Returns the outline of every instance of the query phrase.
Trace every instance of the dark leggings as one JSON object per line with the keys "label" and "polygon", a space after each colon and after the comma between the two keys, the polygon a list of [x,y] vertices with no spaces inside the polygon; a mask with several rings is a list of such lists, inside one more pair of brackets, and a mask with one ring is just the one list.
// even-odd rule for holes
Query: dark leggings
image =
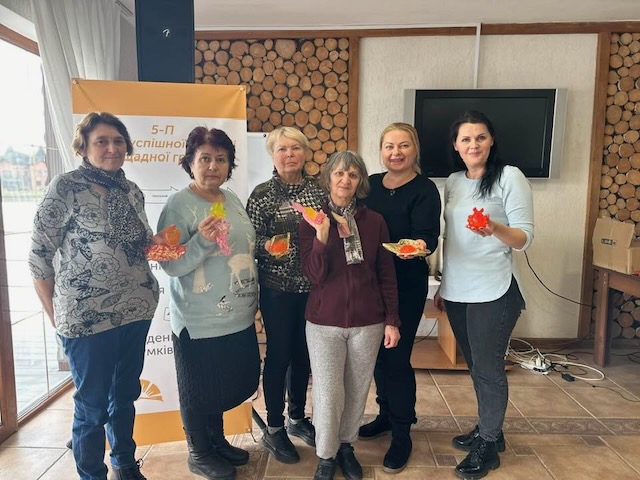
{"label": "dark leggings", "polygon": [[489,441],[495,441],[501,432],[508,402],[508,386],[505,368],[505,356],[510,337],[522,310],[524,302],[516,281],[514,277],[507,292],[497,300],[481,303],[459,303],[445,300],[447,315],[457,341],[463,353],[471,374],[478,404],[479,428],[480,436]]}
{"label": "dark leggings", "polygon": [[263,373],[263,389],[267,411],[267,424],[272,427],[284,426],[284,404],[285,384],[288,398],[288,413],[290,418],[301,419],[305,416],[306,396],[310,371],[310,366],[305,334],[305,311],[308,294],[283,292],[261,286],[260,295],[260,308],[265,327],[267,342],[266,354]]}
{"label": "dark leggings", "polygon": [[374,372],[376,386],[377,400],[382,415],[386,415],[391,422],[410,424],[416,423],[415,405],[416,401],[416,385],[415,374],[410,360],[418,326],[421,319],[427,294],[426,284],[409,289],[403,288],[399,289],[399,314],[401,322],[400,331],[400,341],[395,348],[387,349],[381,346],[378,355]]}

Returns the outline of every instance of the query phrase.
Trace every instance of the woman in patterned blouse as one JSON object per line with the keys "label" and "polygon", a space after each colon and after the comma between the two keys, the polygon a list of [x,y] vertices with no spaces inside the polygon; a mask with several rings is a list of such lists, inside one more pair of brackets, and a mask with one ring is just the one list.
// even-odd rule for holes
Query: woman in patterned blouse
{"label": "woman in patterned blouse", "polygon": [[77,126],[72,146],[83,162],[76,170],[56,176],[51,182],[35,215],[29,263],[36,290],[44,310],[62,342],[76,387],[72,442],[79,479],[107,479],[107,468],[104,463],[105,431],[111,448],[112,480],[144,479],[134,456],[136,445],[132,437],[135,412],[134,403],[141,391],[139,379],[143,365],[146,336],[157,305],[158,286],[144,255],[144,249],[153,239],[144,210],[144,197],[137,185],[126,179],[122,168],[125,158],[133,149],[128,131],[121,121],[110,113],[89,113]]}

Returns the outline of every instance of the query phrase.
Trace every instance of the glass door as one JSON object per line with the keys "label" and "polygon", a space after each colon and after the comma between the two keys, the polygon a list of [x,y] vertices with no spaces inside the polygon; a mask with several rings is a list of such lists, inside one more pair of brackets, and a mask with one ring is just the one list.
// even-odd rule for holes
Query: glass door
{"label": "glass door", "polygon": [[[11,75],[0,75],[0,104],[7,108],[0,109],[0,187],[2,191],[1,206],[3,225],[2,230],[1,287],[3,291],[1,344],[0,349],[3,405],[1,410],[3,423],[13,421],[8,416],[23,418],[46,402],[59,388],[71,381],[68,367],[59,347],[54,329],[42,309],[33,285],[28,265],[29,246],[34,215],[48,181],[51,163],[58,153],[45,139],[47,131],[45,101],[40,56],[0,39],[0,56]],[[14,380],[5,382],[10,374]]]}

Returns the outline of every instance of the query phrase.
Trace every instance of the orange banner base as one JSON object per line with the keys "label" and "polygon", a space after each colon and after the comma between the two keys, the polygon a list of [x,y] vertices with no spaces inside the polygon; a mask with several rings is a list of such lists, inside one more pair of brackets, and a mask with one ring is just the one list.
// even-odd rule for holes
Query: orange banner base
{"label": "orange banner base", "polygon": [[[185,436],[179,411],[172,411],[158,413],[138,414],[135,419],[134,432],[134,439],[138,446],[145,445],[185,440]],[[223,414],[225,435],[229,435],[250,433],[252,429],[252,403],[246,402]]]}

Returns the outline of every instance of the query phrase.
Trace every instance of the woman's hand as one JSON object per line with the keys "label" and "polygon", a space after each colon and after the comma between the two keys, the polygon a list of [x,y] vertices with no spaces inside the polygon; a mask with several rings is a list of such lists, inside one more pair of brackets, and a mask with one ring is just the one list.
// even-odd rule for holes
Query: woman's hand
{"label": "woman's hand", "polygon": [[419,250],[415,253],[405,254],[398,254],[399,258],[404,260],[416,258],[417,256],[421,256],[420,253],[421,251],[423,256],[425,254],[424,253],[427,249],[426,243],[425,241],[421,239],[417,239],[416,242],[417,242],[419,246]]}
{"label": "woman's hand", "polygon": [[216,242],[216,236],[218,232],[217,225],[218,219],[214,218],[215,217],[209,215],[201,221],[198,225],[198,232],[207,240],[211,242]]}
{"label": "woman's hand", "polygon": [[437,309],[442,312],[446,311],[444,300],[441,296],[439,292],[439,287],[435,294],[434,299],[434,304]]}
{"label": "woman's hand", "polygon": [[163,245],[168,243],[166,233],[170,230],[176,228],[176,224],[173,224],[168,226],[161,230],[151,237],[151,243],[154,245]]}
{"label": "woman's hand", "polygon": [[493,236],[507,246],[511,248],[519,249],[523,248],[527,240],[527,236],[524,231],[518,228],[514,228],[489,219],[487,226],[483,228],[479,229],[470,228],[467,226],[471,231],[483,237]]}
{"label": "woman's hand", "polygon": [[316,238],[322,243],[326,245],[328,241],[329,234],[330,222],[328,216],[325,216],[320,224],[317,223],[308,219],[303,214],[303,218],[315,229],[316,233]]}
{"label": "woman's hand", "polygon": [[467,228],[474,233],[484,237],[492,236],[494,233],[494,229],[496,228],[496,224],[493,220],[489,219],[486,226],[482,228],[472,228],[467,225],[466,229]]}
{"label": "woman's hand", "polygon": [[392,348],[396,347],[400,339],[400,333],[398,327],[387,325],[384,331],[384,347],[388,349],[388,348]]}

